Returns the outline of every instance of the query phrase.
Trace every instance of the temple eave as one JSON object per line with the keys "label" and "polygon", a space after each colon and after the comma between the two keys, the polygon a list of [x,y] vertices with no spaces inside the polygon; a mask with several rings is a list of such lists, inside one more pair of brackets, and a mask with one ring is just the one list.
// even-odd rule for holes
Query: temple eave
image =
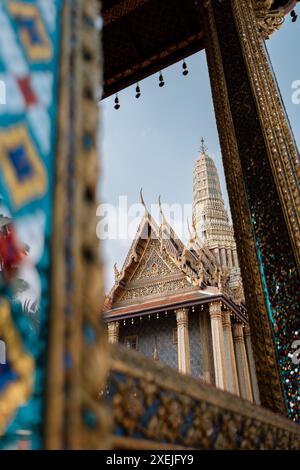
{"label": "temple eave", "polygon": [[209,304],[210,302],[221,301],[244,323],[248,322],[245,312],[245,307],[236,304],[226,295],[216,289],[213,293],[214,288],[210,288],[210,290],[189,292],[185,294],[179,294],[163,297],[156,299],[143,300],[136,303],[124,306],[115,307],[104,311],[104,317],[105,321],[117,320],[139,316],[156,313],[171,311],[184,307]]}

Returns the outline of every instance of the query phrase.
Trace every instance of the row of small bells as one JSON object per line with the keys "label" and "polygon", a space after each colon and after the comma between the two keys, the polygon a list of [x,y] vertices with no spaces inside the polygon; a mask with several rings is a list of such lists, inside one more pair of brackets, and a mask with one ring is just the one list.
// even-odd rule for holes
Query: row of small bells
{"label": "row of small bells", "polygon": [[292,22],[296,22],[298,17],[298,15],[297,15],[295,10],[292,10],[290,14],[291,18],[292,18]]}
{"label": "row of small bells", "polygon": [[[188,68],[186,63],[184,59],[182,66],[182,72],[183,76],[187,76],[189,72],[188,69]],[[136,91],[135,99],[139,99],[141,95],[141,91],[139,83],[137,83],[135,91]],[[165,84],[164,78],[162,73],[160,70],[159,75],[159,87],[163,87]],[[120,107],[120,103],[119,99],[118,94],[116,94],[114,102],[115,103],[114,108],[116,110],[118,110]]]}
{"label": "row of small bells", "polygon": [[[185,60],[184,60],[182,65],[182,69],[183,69],[182,73],[185,77],[189,72]],[[165,85],[164,78],[161,71],[159,73],[159,87],[163,87]],[[292,10],[290,14],[292,21],[292,22],[296,22],[298,17],[298,16],[295,10]],[[135,97],[138,99],[141,95],[141,91],[139,83],[137,83],[136,88],[136,93]],[[116,94],[115,99],[115,105],[114,107],[117,111],[120,107],[119,98],[118,99],[118,94]]]}
{"label": "row of small bells", "polygon": [[[156,313],[152,314],[144,315],[139,317],[140,323],[144,318],[148,317],[148,320],[151,320],[152,316],[153,315],[155,316],[157,320],[161,318],[162,318],[159,313]],[[234,321],[239,321],[240,319],[239,318],[234,312],[230,311],[230,314]],[[227,305],[222,302],[220,302],[221,308],[224,310],[228,310],[228,309]],[[243,315],[247,314],[244,308],[240,306],[240,310]],[[204,311],[205,305],[203,304],[199,306],[200,311]],[[135,320],[136,319],[132,318],[128,321],[133,325],[135,322]],[[195,307],[194,304],[191,308],[192,312],[195,313]],[[168,316],[169,311],[165,311],[165,318],[169,317]],[[127,320],[123,319],[123,325],[126,326],[126,321]]]}

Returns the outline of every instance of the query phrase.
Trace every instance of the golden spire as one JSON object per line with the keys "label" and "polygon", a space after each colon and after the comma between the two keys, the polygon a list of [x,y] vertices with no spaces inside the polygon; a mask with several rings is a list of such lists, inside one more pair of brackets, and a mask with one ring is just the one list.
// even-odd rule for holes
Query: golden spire
{"label": "golden spire", "polygon": [[206,145],[205,144],[204,138],[202,136],[201,141],[201,145],[200,150],[201,154],[206,155],[208,149]]}
{"label": "golden spire", "polygon": [[161,198],[161,197],[159,194],[158,201],[160,214],[162,218],[163,223],[167,222],[166,221],[166,219],[162,209]]}
{"label": "golden spire", "polygon": [[148,212],[143,196],[143,190],[141,187],[140,192],[140,201],[143,206],[144,206],[146,214],[147,212],[148,214]]}
{"label": "golden spire", "polygon": [[113,267],[114,269],[115,280],[117,280],[120,274],[120,273],[117,267],[117,263],[115,262]]}

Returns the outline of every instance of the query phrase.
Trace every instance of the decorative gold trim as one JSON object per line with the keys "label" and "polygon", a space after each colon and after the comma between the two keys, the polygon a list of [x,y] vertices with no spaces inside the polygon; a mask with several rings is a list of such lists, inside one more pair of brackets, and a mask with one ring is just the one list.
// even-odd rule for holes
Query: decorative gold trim
{"label": "decorative gold trim", "polygon": [[299,189],[300,173],[299,154],[284,110],[279,91],[271,70],[265,47],[260,37],[252,26],[255,22],[255,17],[253,9],[249,7],[249,2],[244,0],[232,0],[233,10],[237,28],[240,36],[244,59],[248,71],[250,84],[252,88],[257,110],[260,118],[260,122],[268,152],[269,159],[284,213],[295,255],[297,260],[300,274],[300,194]]}
{"label": "decorative gold trim", "polygon": [[[46,170],[42,162],[35,149],[28,130],[24,125],[17,125],[0,132],[0,166],[10,191],[10,195],[15,207],[18,208],[35,198],[41,198],[47,190],[48,182]],[[15,146],[19,146],[23,144],[31,169],[32,174],[22,182],[19,178],[16,171],[8,155],[9,151],[15,148]]]}
{"label": "decorative gold trim", "polygon": [[17,411],[18,407],[25,403],[31,395],[34,381],[34,359],[25,351],[20,337],[11,318],[10,306],[8,301],[2,300],[0,303],[0,332],[1,338],[5,341],[7,358],[14,372],[18,373],[18,378],[9,385],[5,387],[4,393],[0,394],[0,436],[4,434],[8,423],[11,419],[13,414]]}

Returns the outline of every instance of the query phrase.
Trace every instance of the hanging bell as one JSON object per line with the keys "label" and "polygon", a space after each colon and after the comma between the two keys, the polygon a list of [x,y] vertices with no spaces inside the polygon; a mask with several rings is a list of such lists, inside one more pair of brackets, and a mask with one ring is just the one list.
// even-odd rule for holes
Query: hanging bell
{"label": "hanging bell", "polygon": [[114,109],[117,110],[120,108],[119,99],[117,94],[114,101],[115,103]]}
{"label": "hanging bell", "polygon": [[159,77],[159,87],[163,87],[165,84],[164,79],[162,73],[163,72],[160,72]]}
{"label": "hanging bell", "polygon": [[189,72],[187,66],[186,62],[184,60],[182,66],[183,71],[182,72],[183,76],[187,76]]}
{"label": "hanging bell", "polygon": [[297,17],[298,17],[295,10],[292,10],[291,13],[292,22],[296,22],[297,21]]}
{"label": "hanging bell", "polygon": [[140,88],[139,83],[137,83],[136,88],[136,93],[135,98],[137,98],[137,99],[141,96],[141,92]]}

